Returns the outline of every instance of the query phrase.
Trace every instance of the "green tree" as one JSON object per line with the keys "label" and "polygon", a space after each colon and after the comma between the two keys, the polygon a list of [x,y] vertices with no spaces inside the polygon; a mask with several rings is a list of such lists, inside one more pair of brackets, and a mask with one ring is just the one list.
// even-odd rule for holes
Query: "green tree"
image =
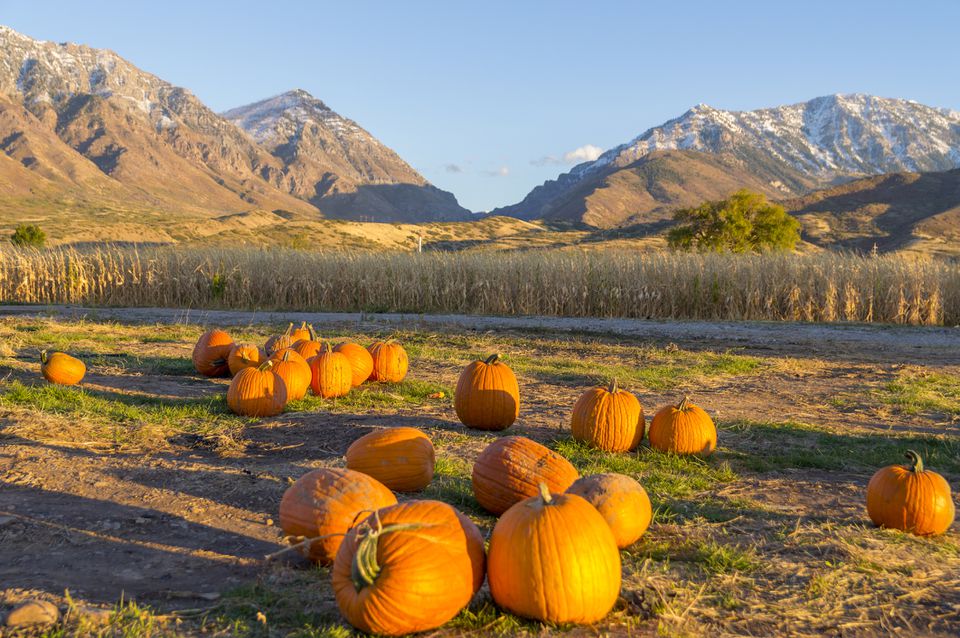
{"label": "green tree", "polygon": [[16,228],[10,239],[15,246],[24,247],[43,248],[46,240],[46,233],[37,225],[20,224]]}
{"label": "green tree", "polygon": [[699,206],[675,211],[674,218],[679,224],[668,232],[669,247],[679,250],[726,251],[737,253],[793,250],[800,238],[800,223],[779,205],[769,203],[764,195],[743,189],[735,193],[725,200],[705,202]]}

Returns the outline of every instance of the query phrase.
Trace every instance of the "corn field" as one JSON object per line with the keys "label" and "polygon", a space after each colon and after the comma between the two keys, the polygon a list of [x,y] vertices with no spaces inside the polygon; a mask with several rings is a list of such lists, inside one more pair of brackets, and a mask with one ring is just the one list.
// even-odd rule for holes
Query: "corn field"
{"label": "corn field", "polygon": [[960,323],[960,263],[893,256],[813,255],[743,255],[578,251],[471,253],[317,253],[270,249],[165,249],[143,250],[105,248],[83,252],[70,249],[38,251],[1,248],[0,253],[0,300],[7,303],[320,311],[383,312],[723,320],[843,321],[933,325]]}

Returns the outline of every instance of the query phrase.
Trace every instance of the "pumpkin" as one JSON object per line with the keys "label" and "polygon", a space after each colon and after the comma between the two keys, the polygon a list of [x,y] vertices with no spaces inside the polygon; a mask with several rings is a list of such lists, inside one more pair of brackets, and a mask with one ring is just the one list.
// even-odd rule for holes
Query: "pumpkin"
{"label": "pumpkin", "polygon": [[496,515],[502,514],[513,505],[539,493],[539,483],[545,483],[552,492],[563,493],[578,477],[578,472],[570,462],[559,454],[528,438],[519,436],[509,436],[498,439],[485,448],[477,458],[472,471],[472,485],[475,497],[483,508]]}
{"label": "pumpkin", "polygon": [[347,467],[371,476],[378,480],[391,489],[405,492],[418,491],[426,487],[432,479],[434,471],[435,455],[433,444],[427,435],[413,427],[394,427],[373,432],[360,437],[349,446],[345,455]]}
{"label": "pumpkin", "polygon": [[652,517],[652,507],[648,494],[639,482],[626,475],[614,473],[583,476],[573,483],[566,493],[582,497],[597,509],[609,525],[619,548],[625,548],[638,541],[650,524]]}
{"label": "pumpkin", "polygon": [[292,348],[306,360],[308,361],[315,356],[320,353],[325,346],[317,337],[312,325],[307,325],[308,337],[303,339],[299,339],[293,344]]}
{"label": "pumpkin", "polygon": [[61,385],[75,385],[83,379],[86,369],[85,364],[80,360],[65,353],[59,352],[49,353],[44,349],[40,355],[40,366],[41,374],[48,382]]}
{"label": "pumpkin", "polygon": [[319,354],[310,360],[311,378],[311,387],[315,395],[325,398],[332,398],[346,395],[352,387],[352,371],[349,361],[345,355],[331,350],[327,347]]}
{"label": "pumpkin", "polygon": [[295,344],[300,341],[305,340],[315,340],[315,334],[313,328],[304,321],[299,328],[292,329],[292,323],[291,325],[291,329],[288,329],[291,340]]}
{"label": "pumpkin", "polygon": [[504,430],[515,422],[519,414],[519,386],[515,375],[507,365],[498,360],[499,355],[494,354],[483,361],[477,360],[467,366],[460,375],[455,392],[455,411],[460,421],[468,427],[485,430]]}
{"label": "pumpkin", "polygon": [[308,363],[290,347],[277,352],[271,357],[274,372],[283,382],[287,392],[287,401],[294,401],[302,399],[310,387],[312,378],[312,372]]}
{"label": "pumpkin", "polygon": [[224,330],[214,329],[204,333],[198,340],[192,354],[193,365],[198,373],[208,377],[226,376],[229,371],[228,358],[234,344],[233,339]]}
{"label": "pumpkin", "polygon": [[468,553],[470,557],[473,577],[473,593],[478,592],[481,588],[485,579],[485,573],[486,553],[484,545],[484,537],[478,526],[468,517],[457,510],[455,510],[465,533]]}
{"label": "pumpkin", "polygon": [[231,376],[235,376],[240,370],[246,367],[255,367],[259,365],[265,357],[264,354],[256,344],[244,343],[242,344],[235,344],[231,349],[227,359],[228,368]]}
{"label": "pumpkin", "polygon": [[601,514],[588,502],[574,494],[551,494],[546,485],[541,483],[540,493],[509,508],[497,522],[491,536],[488,557],[488,580],[492,597],[497,605],[516,615],[545,622],[560,623],[593,623],[607,615],[618,599],[621,582],[620,556],[613,533]]}
{"label": "pumpkin", "polygon": [[373,361],[373,368],[369,378],[374,381],[387,382],[400,382],[405,378],[408,368],[408,357],[404,348],[398,343],[392,340],[375,342],[368,348]]}
{"label": "pumpkin", "polygon": [[346,531],[366,517],[360,514],[396,504],[396,497],[388,488],[370,476],[349,469],[337,468],[324,468],[311,471],[302,476],[287,489],[281,500],[279,514],[280,525],[284,533],[292,537],[291,542],[300,542],[300,538],[317,540],[298,546],[301,553],[312,561],[327,565],[332,564]]}
{"label": "pumpkin", "polygon": [[344,342],[336,346],[333,350],[342,354],[347,357],[350,363],[352,371],[352,386],[359,386],[369,378],[373,370],[374,365],[373,358],[369,351],[361,345],[350,342]]}
{"label": "pumpkin", "polygon": [[379,510],[348,532],[339,549],[332,570],[332,583],[336,601],[342,615],[352,626],[366,633],[395,636],[433,629],[449,621],[469,603],[475,592],[476,572],[475,558],[483,549],[473,534],[464,530],[462,517],[448,504],[431,500],[413,500]]}
{"label": "pumpkin", "polygon": [[227,392],[227,404],[234,413],[245,416],[273,416],[282,412],[286,403],[287,398],[286,389],[283,382],[272,370],[273,360],[268,360],[258,367],[250,367],[240,370],[231,382]]}
{"label": "pumpkin", "polygon": [[690,398],[686,397],[675,406],[666,406],[657,412],[650,425],[649,436],[651,446],[661,451],[679,454],[695,454],[706,456],[713,452],[717,443],[717,430],[711,418],[704,410],[690,402]]}
{"label": "pumpkin", "polygon": [[867,486],[867,508],[869,517],[878,526],[902,530],[918,535],[930,535],[944,533],[951,525],[955,516],[955,508],[949,484],[939,473],[924,469],[923,460],[917,452],[910,450],[905,455],[910,462],[909,466],[892,465],[880,469],[872,477]]}
{"label": "pumpkin", "polygon": [[271,356],[277,351],[294,346],[294,340],[291,335],[293,330],[293,323],[290,323],[284,333],[270,336],[264,344],[264,350],[267,355]]}
{"label": "pumpkin", "polygon": [[608,387],[601,386],[587,390],[575,404],[571,420],[572,437],[604,451],[621,452],[633,450],[638,446],[644,435],[645,423],[643,409],[637,397],[629,392],[619,388],[617,381],[613,380]]}

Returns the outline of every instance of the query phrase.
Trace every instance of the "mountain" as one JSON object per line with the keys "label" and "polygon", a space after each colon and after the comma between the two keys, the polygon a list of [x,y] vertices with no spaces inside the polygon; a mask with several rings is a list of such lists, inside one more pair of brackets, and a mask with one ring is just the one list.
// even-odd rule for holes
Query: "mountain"
{"label": "mountain", "polygon": [[858,95],[832,95],[794,105],[743,112],[727,111],[701,105],[658,127],[651,128],[633,140],[603,153],[597,160],[578,165],[569,172],[534,189],[522,202],[492,212],[524,218],[566,219],[607,228],[693,202],[698,193],[711,193],[711,199],[727,195],[719,185],[712,185],[713,177],[699,172],[697,164],[682,169],[683,160],[675,156],[671,161],[677,172],[672,178],[674,193],[669,197],[656,196],[639,208],[632,208],[632,195],[625,191],[608,192],[600,202],[590,202],[590,194],[620,180],[616,177],[622,170],[636,172],[637,162],[656,153],[699,153],[719,156],[733,170],[753,176],[763,187],[753,186],[774,198],[796,196],[863,176],[902,171],[943,171],[960,166],[960,112],[929,107],[913,101]]}

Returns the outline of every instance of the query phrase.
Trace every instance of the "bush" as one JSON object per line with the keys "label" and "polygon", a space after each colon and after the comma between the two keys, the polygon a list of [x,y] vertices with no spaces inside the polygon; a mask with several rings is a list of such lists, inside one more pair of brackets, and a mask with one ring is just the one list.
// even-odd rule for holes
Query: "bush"
{"label": "bush", "polygon": [[744,189],[736,192],[725,200],[706,202],[697,207],[675,211],[674,219],[681,223],[667,234],[669,245],[676,250],[727,251],[736,253],[776,251],[792,251],[800,238],[800,223],[779,205],[769,203],[763,194],[752,192]]}
{"label": "bush", "polygon": [[37,225],[20,224],[15,230],[10,239],[13,244],[18,247],[44,248],[46,237],[45,232]]}

